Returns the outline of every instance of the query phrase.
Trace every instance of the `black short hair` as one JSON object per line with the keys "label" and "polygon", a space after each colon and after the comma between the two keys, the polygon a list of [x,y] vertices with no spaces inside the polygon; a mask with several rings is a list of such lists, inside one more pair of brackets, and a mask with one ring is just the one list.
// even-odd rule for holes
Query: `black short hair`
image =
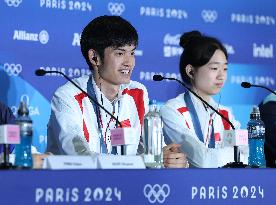
{"label": "black short hair", "polygon": [[119,16],[110,16],[104,15],[106,16],[101,16],[97,17],[90,22],[83,30],[81,37],[80,43],[81,47],[81,52],[90,68],[90,69],[94,69],[93,68],[88,56],[88,51],[93,48],[99,55],[102,60],[104,57],[104,52],[105,48],[109,47],[113,47],[115,48],[127,45],[132,45],[137,46],[138,42],[138,35],[136,29],[126,20]]}
{"label": "black short hair", "polygon": [[181,55],[180,59],[179,68],[181,76],[184,82],[190,85],[191,84],[191,80],[189,76],[187,75],[185,67],[190,64],[191,65],[196,69],[204,65],[209,62],[209,61],[212,57],[217,49],[221,50],[225,55],[227,60],[228,58],[227,52],[226,50],[222,43],[217,39],[213,37],[203,35],[198,31],[193,31],[189,32],[183,33],[180,39],[180,46],[184,49]]}

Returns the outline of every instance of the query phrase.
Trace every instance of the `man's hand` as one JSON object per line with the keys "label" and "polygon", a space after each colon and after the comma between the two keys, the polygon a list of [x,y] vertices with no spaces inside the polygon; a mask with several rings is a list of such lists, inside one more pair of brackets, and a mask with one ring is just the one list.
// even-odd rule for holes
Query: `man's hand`
{"label": "man's hand", "polygon": [[179,148],[182,146],[179,144],[171,144],[169,145],[164,147],[163,150],[163,162],[165,167],[168,168],[188,168],[189,166],[189,164],[187,160],[186,155],[179,150]]}

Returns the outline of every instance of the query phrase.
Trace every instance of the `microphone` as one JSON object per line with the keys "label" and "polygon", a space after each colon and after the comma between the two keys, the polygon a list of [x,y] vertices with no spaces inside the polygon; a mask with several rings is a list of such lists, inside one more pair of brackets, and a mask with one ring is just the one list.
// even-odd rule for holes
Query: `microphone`
{"label": "microphone", "polygon": [[248,82],[242,82],[241,85],[243,88],[250,88],[251,86],[252,85]]}
{"label": "microphone", "polygon": [[[100,104],[98,103],[96,99],[95,99],[91,96],[78,85],[66,75],[62,72],[58,71],[46,71],[42,69],[38,69],[35,71],[35,75],[39,76],[43,76],[50,73],[54,73],[62,75],[65,78],[76,87],[86,95],[87,95],[87,97],[103,110],[113,119],[116,121],[116,124],[119,124],[120,128],[123,128],[122,124],[120,122],[116,117]],[[124,145],[121,145],[121,154],[124,155],[125,155],[124,150]],[[123,135],[122,138],[124,137]]]}
{"label": "microphone", "polygon": [[276,92],[272,90],[271,89],[264,86],[252,84],[248,82],[242,82],[241,85],[243,88],[258,87],[263,88],[267,90],[276,95]]}
{"label": "microphone", "polygon": [[153,78],[154,81],[161,81],[166,78],[162,77],[164,76],[158,75],[154,75]]}
{"label": "microphone", "polygon": [[[173,80],[178,82],[179,83],[195,96],[199,99],[206,105],[210,108],[223,119],[229,124],[234,131],[234,134],[231,134],[231,136],[234,136],[236,130],[234,126],[229,119],[225,117],[220,113],[213,107],[201,97],[196,93],[189,88],[186,84],[179,80],[175,78],[167,78],[160,75],[154,75],[153,78],[154,81],[161,81],[165,79],[168,80]],[[238,147],[236,144],[234,147],[234,161],[236,162],[230,163],[229,163],[223,167],[240,168],[247,166],[248,165],[244,165],[241,161],[240,163],[240,159]],[[229,132],[228,135],[230,135]]]}
{"label": "microphone", "polygon": [[37,69],[35,72],[35,75],[39,76],[43,76],[47,73],[52,73],[52,71],[46,71],[41,69]]}

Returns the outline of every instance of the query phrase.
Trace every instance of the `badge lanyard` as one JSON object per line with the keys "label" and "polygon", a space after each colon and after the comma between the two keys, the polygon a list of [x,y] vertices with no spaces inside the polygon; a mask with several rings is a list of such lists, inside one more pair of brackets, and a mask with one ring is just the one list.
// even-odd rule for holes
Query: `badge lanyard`
{"label": "badge lanyard", "polygon": [[[196,134],[200,141],[204,143],[204,139],[202,131],[200,124],[200,122],[197,114],[193,103],[191,99],[191,97],[188,91],[187,90],[184,94],[184,101],[185,101],[188,108],[190,112],[190,117],[191,115],[192,122],[194,126]],[[213,120],[212,119],[211,138],[208,145],[209,148],[215,148],[214,130],[213,124]]]}
{"label": "badge lanyard", "polygon": [[[100,107],[90,99],[91,104],[92,102],[93,108],[94,110],[96,115],[98,127],[99,131],[101,136],[100,137],[101,153],[107,153],[107,147],[104,141],[104,137],[103,136],[101,124]],[[91,74],[87,83],[87,91],[90,96],[95,100],[98,102],[97,99],[95,91],[93,87],[92,80],[92,76]],[[112,147],[112,154],[117,154],[117,150],[116,147]]]}

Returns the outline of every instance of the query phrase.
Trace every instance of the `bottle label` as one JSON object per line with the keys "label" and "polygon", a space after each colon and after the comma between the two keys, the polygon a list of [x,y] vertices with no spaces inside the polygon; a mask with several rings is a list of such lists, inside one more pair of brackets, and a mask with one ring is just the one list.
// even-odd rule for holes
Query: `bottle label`
{"label": "bottle label", "polygon": [[23,136],[32,136],[33,134],[33,130],[32,123],[24,122],[19,124],[20,126],[20,135]]}
{"label": "bottle label", "polygon": [[155,112],[149,112],[145,117],[144,122],[143,137],[145,154],[147,155],[160,156],[158,155],[162,156],[163,141],[164,141],[163,137],[163,133],[162,130],[163,124],[160,116],[159,113]]}
{"label": "bottle label", "polygon": [[264,139],[265,135],[265,127],[263,126],[258,125],[256,126],[252,125],[254,126],[249,125],[248,128],[248,138],[251,139],[249,138],[260,139]]}

